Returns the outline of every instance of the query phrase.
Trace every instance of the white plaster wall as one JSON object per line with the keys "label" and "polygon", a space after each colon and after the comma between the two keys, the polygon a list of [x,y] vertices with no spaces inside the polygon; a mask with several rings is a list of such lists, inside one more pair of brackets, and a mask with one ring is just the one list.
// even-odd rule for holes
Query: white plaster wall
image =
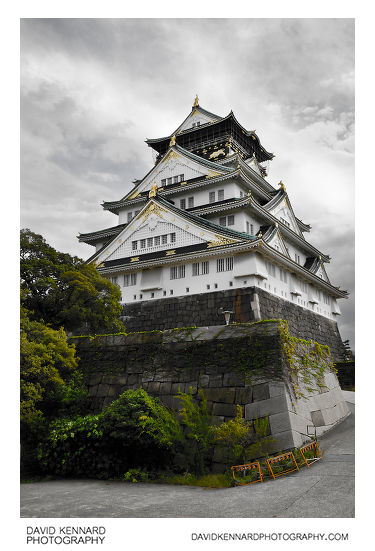
{"label": "white plaster wall", "polygon": [[192,262],[182,262],[174,265],[185,264],[185,278],[170,280],[170,266],[164,266],[158,278],[160,289],[151,291],[142,289],[142,270],[136,270],[136,266],[132,273],[137,273],[137,284],[129,287],[124,287],[124,271],[112,275],[117,276],[117,282],[121,289],[122,295],[122,302],[127,303],[157,299],[173,296],[184,296],[188,294],[208,293],[222,290],[255,286],[265,290],[274,295],[309,310],[322,315],[330,319],[335,319],[331,306],[323,303],[313,304],[308,300],[308,293],[301,292],[301,296],[292,295],[290,291],[290,273],[286,282],[281,279],[279,267],[275,266],[275,276],[268,273],[262,258],[254,264],[255,259],[259,254],[250,253],[234,256],[233,270],[221,272],[217,272],[217,266],[216,259],[208,258],[201,258],[198,262],[209,261],[209,273],[204,275],[192,276]]}

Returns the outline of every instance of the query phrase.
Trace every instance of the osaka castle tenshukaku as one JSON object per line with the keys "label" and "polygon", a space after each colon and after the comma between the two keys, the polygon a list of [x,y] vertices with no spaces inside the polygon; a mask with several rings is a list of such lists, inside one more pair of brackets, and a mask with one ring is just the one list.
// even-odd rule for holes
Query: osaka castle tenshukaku
{"label": "osaka castle tenshukaku", "polygon": [[[220,117],[200,107],[197,97],[191,111],[179,127],[169,136],[145,141],[157,153],[155,165],[122,199],[103,202],[103,208],[118,216],[117,225],[78,236],[79,240],[96,247],[96,252],[87,262],[95,262],[101,274],[119,286],[130,326],[141,312],[147,312],[147,327],[163,328],[191,324],[213,325],[225,323],[220,306],[231,311],[232,321],[249,321],[273,317],[283,317],[310,312],[321,318],[335,320],[340,313],[337,299],[347,297],[347,293],[330,283],[325,267],[331,258],[306,241],[304,234],[311,228],[295,216],[285,187],[281,181],[278,190],[268,183],[266,165],[273,157],[261,143],[256,132],[247,130],[238,122],[232,111],[225,117]],[[181,311],[173,317],[164,306],[170,303]],[[205,309],[214,308],[212,324]]]}

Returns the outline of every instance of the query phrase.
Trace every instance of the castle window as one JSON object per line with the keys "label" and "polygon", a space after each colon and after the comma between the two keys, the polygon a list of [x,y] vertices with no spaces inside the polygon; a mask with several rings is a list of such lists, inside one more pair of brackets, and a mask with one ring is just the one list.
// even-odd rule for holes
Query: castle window
{"label": "castle window", "polygon": [[142,239],[141,241],[140,239],[140,246],[141,248],[145,248],[146,246],[146,239]]}
{"label": "castle window", "polygon": [[185,278],[185,265],[181,265],[179,266],[175,266],[170,268],[170,278],[171,280],[176,279]]}
{"label": "castle window", "polygon": [[161,179],[161,185],[163,188],[166,184],[166,179]]}
{"label": "castle window", "polygon": [[113,284],[118,285],[118,277],[116,276],[112,277],[110,279]]}
{"label": "castle window", "polygon": [[210,291],[210,285],[209,284],[206,286],[208,291],[209,289]]}
{"label": "castle window", "polygon": [[228,218],[228,226],[230,226],[234,225],[234,215],[229,215]]}
{"label": "castle window", "polygon": [[193,263],[192,266],[192,275],[195,276],[204,275],[209,273],[209,261],[205,261],[201,263]]}
{"label": "castle window", "polygon": [[176,233],[171,233],[170,236],[170,242],[172,243],[176,242]]}
{"label": "castle window", "polygon": [[153,245],[153,238],[151,237],[152,238],[147,238],[147,247],[152,247]]}
{"label": "castle window", "polygon": [[188,200],[188,208],[193,208],[194,206],[194,197],[189,197]]}
{"label": "castle window", "polygon": [[203,262],[202,263],[202,274],[204,274],[204,275],[209,273],[209,261],[205,261]]}
{"label": "castle window", "polygon": [[173,184],[178,183],[179,177],[178,176],[174,176],[173,179],[173,183],[175,183]]}
{"label": "castle window", "polygon": [[173,290],[170,290],[170,295],[173,295]]}
{"label": "castle window", "polygon": [[218,284],[216,282],[214,285],[215,290],[216,289],[218,288]]}
{"label": "castle window", "polygon": [[226,257],[228,258],[217,259],[217,272],[229,271],[233,269],[233,257]]}
{"label": "castle window", "polygon": [[138,215],[140,211],[141,210],[136,210],[134,213],[134,217]]}
{"label": "castle window", "polygon": [[163,290],[163,296],[166,296],[166,292],[167,291]]}
{"label": "castle window", "polygon": [[186,293],[189,293],[189,287],[186,288]]}
{"label": "castle window", "polygon": [[246,233],[249,234],[250,234],[250,224],[247,220],[246,225]]}
{"label": "castle window", "polygon": [[215,191],[211,191],[213,192],[209,192],[209,203],[214,203],[215,201]]}
{"label": "castle window", "polygon": [[142,293],[141,295],[140,293],[139,298],[142,299],[143,297]]}
{"label": "castle window", "polygon": [[218,190],[218,201],[220,201],[224,200],[224,189],[220,189],[222,190]]}
{"label": "castle window", "polygon": [[180,208],[184,210],[186,209],[186,199],[181,199],[180,202]]}
{"label": "castle window", "polygon": [[231,286],[233,286],[233,282],[231,280],[229,283],[229,286],[233,287]]}
{"label": "castle window", "polygon": [[137,241],[132,241],[132,248],[133,252],[135,250],[137,250]]}
{"label": "castle window", "polygon": [[133,295],[133,300],[136,300],[136,295]]}
{"label": "castle window", "polygon": [[285,218],[280,217],[280,221],[288,227],[290,228],[291,227],[289,222],[284,219]]}
{"label": "castle window", "polygon": [[155,294],[153,291],[151,294],[151,298],[154,298]]}
{"label": "castle window", "polygon": [[167,240],[168,236],[166,234],[161,236],[162,238],[162,244],[167,244]]}
{"label": "castle window", "polygon": [[301,281],[300,283],[301,289],[304,293],[307,293],[308,291],[308,284],[304,282]]}
{"label": "castle window", "polygon": [[300,256],[295,253],[295,262],[299,264],[300,264]]}
{"label": "castle window", "polygon": [[286,283],[287,283],[288,280],[287,273],[286,271],[280,268],[279,270],[280,274],[280,280]]}
{"label": "castle window", "polygon": [[172,183],[172,177],[168,177],[170,178],[167,178],[167,185],[171,185]]}
{"label": "castle window", "polygon": [[180,174],[179,177],[179,181],[182,182],[184,181],[184,174]]}
{"label": "castle window", "polygon": [[267,261],[266,262],[266,267],[268,274],[274,277],[275,277],[276,269],[275,271],[275,266],[271,263]]}
{"label": "castle window", "polygon": [[160,236],[156,236],[154,239],[154,244],[155,246],[159,246],[160,244]]}
{"label": "castle window", "polygon": [[127,215],[127,222],[130,222],[132,218],[132,212],[128,212]]}
{"label": "castle window", "polygon": [[135,273],[131,274],[125,274],[124,277],[124,287],[136,285],[137,278],[137,274]]}
{"label": "castle window", "polygon": [[225,217],[220,217],[219,220],[219,224],[222,226],[226,226],[226,217],[224,216]]}

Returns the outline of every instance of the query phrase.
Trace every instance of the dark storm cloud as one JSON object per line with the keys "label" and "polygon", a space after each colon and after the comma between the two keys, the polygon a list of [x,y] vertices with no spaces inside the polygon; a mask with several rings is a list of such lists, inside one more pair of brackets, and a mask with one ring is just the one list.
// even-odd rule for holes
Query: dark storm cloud
{"label": "dark storm cloud", "polygon": [[[30,19],[21,21],[21,66],[22,224],[44,235],[53,246],[83,257],[91,256],[92,247],[75,242],[75,234],[115,225],[118,218],[100,208],[100,201],[120,199],[132,186],[132,180],[143,176],[153,165],[152,153],[143,142],[147,138],[169,135],[189,113],[194,95],[198,93],[201,106],[224,117],[232,108],[241,123],[248,128],[257,130],[265,147],[277,155],[270,164],[269,181],[275,186],[283,178],[297,216],[313,225],[312,233],[306,236],[316,247],[333,256],[327,270],[332,283],[354,292],[353,264],[354,38],[354,21],[347,19]],[[343,313],[340,326],[344,335],[353,341],[353,300],[340,301]]]}

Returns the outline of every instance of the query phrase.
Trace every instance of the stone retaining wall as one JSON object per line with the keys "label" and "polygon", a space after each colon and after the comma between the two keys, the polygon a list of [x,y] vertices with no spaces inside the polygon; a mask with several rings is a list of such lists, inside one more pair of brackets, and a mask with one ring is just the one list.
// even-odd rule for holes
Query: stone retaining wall
{"label": "stone retaining wall", "polygon": [[[252,423],[257,419],[268,416],[270,425],[270,433],[275,439],[272,451],[286,450],[300,445],[308,439],[307,425],[316,425],[319,434],[347,415],[348,411],[335,374],[330,368],[325,370],[323,386],[312,388],[302,382],[290,368],[283,352],[279,322],[275,321],[244,325],[222,326],[148,332],[108,336],[71,338],[76,345],[81,367],[86,373],[93,411],[99,411],[128,389],[144,388],[149,394],[158,397],[167,407],[179,409],[178,389],[187,393],[191,387],[194,394],[199,387],[204,391],[214,423],[221,423],[236,416],[236,404],[242,405],[246,420]],[[303,343],[305,357],[313,354],[313,344]],[[295,396],[295,385],[302,389],[304,398]],[[223,467],[218,463],[215,467],[219,470]]]}
{"label": "stone retaining wall", "polygon": [[284,319],[288,321],[290,333],[298,338],[311,339],[329,346],[335,361],[339,361],[343,355],[344,350],[336,322],[321,315],[273,295],[257,287],[249,287],[241,289],[235,289],[177,297],[169,297],[124,305],[123,311],[124,321],[127,331],[148,331],[156,329],[161,330],[177,327],[192,326],[213,326],[225,324],[224,316],[219,312],[220,308],[234,312],[230,321],[241,323],[271,319]]}

